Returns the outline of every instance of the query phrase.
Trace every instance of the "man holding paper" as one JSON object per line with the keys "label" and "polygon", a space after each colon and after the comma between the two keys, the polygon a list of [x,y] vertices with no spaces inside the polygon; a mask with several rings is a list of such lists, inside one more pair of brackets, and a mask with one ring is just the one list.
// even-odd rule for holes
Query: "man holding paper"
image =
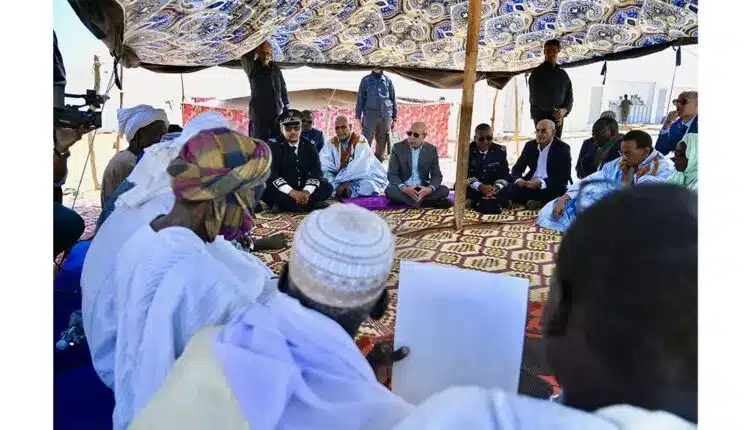
{"label": "man holding paper", "polygon": [[276,286],[267,284],[258,300],[259,304],[225,326],[206,329],[196,334],[152,401],[133,422],[132,429],[174,428],[260,429],[389,429],[409,413],[413,407],[379,383],[370,365],[357,348],[353,338],[366,317],[381,318],[387,306],[385,284],[392,268],[395,242],[388,226],[378,215],[355,205],[337,204],[323,210],[314,212],[305,218],[295,236],[289,262]]}
{"label": "man holding paper", "polygon": [[[624,189],[591,207],[578,218],[560,243],[556,269],[542,321],[547,358],[563,390],[562,403],[530,398],[494,388],[454,387],[437,394],[422,402],[410,416],[396,426],[394,430],[427,429],[433,430],[466,429],[478,430],[505,429],[502,423],[515,423],[514,429],[601,429],[605,430],[668,429],[697,429],[698,210],[696,194],[682,187],[664,184]],[[648,217],[634,215],[634,207],[648,207]],[[649,238],[651,245],[643,246],[644,237]],[[622,276],[625,267],[629,276]]]}

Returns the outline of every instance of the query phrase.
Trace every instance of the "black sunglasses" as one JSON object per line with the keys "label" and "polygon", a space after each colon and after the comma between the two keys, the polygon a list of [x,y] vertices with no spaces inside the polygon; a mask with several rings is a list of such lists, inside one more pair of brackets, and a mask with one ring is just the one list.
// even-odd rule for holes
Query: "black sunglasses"
{"label": "black sunglasses", "polygon": [[491,136],[483,136],[479,137],[476,137],[476,141],[479,142],[492,141],[493,139],[493,137]]}
{"label": "black sunglasses", "polygon": [[690,100],[686,99],[674,99],[672,102],[674,106],[680,105],[684,105],[688,104]]}
{"label": "black sunglasses", "polygon": [[300,131],[300,125],[284,125],[285,130],[289,131],[294,130],[298,131],[299,129]]}
{"label": "black sunglasses", "polygon": [[407,136],[411,137],[418,138],[421,136],[423,136],[426,134],[421,134],[420,136],[420,133],[409,131],[407,131]]}

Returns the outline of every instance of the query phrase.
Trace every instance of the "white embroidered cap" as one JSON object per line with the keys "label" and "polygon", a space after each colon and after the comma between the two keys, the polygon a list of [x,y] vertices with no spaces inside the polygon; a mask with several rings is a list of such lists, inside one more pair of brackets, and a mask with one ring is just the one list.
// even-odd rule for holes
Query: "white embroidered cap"
{"label": "white embroidered cap", "polygon": [[313,212],[305,218],[295,234],[289,265],[289,278],[305,296],[318,303],[339,308],[353,308],[374,302],[382,292],[393,264],[395,241],[388,226],[384,220],[374,213],[353,204],[333,204],[329,208]]}

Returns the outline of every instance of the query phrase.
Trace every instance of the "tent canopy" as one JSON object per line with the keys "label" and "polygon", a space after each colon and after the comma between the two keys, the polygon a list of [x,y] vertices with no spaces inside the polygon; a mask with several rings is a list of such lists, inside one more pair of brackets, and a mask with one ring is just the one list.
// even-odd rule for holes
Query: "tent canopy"
{"label": "tent canopy", "polygon": [[[285,67],[311,66],[345,70],[370,69],[377,66],[425,84],[441,88],[461,87],[465,52],[468,1],[459,0],[68,0],[80,19],[128,67],[141,66],[154,71],[184,73],[214,66],[239,67],[239,58],[267,39],[273,44],[276,62]],[[698,0],[498,0],[483,2],[477,79],[487,79],[491,85],[500,88],[514,75],[531,69],[543,61],[543,41],[556,38],[563,42],[559,62],[568,67],[604,60],[613,60],[641,56],[675,45],[698,43]]]}

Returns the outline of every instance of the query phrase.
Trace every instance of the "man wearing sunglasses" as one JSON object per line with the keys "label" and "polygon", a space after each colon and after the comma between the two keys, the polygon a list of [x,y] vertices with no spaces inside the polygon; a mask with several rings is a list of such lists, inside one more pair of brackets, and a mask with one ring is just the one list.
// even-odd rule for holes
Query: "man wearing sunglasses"
{"label": "man wearing sunglasses", "polygon": [[678,143],[689,133],[698,133],[698,95],[697,91],[687,91],[680,94],[677,99],[672,101],[676,109],[668,114],[664,122],[662,129],[656,142],[655,149],[665,155],[667,155],[674,150]]}
{"label": "man wearing sunglasses", "polygon": [[389,159],[388,176],[389,184],[385,191],[387,198],[393,202],[406,204],[414,208],[425,207],[448,208],[453,204],[447,199],[449,192],[448,188],[442,184],[442,175],[439,164],[437,150],[435,146],[425,141],[426,135],[426,126],[424,122],[413,123],[407,133],[407,139],[397,143],[393,146],[391,155]]}
{"label": "man wearing sunglasses", "polygon": [[314,116],[312,111],[308,110],[304,110],[302,113],[302,137],[311,141],[315,144],[316,149],[319,153],[323,148],[325,144],[325,138],[323,133],[321,130],[314,128]]}
{"label": "man wearing sunglasses", "polygon": [[331,184],[324,179],[321,168],[320,159],[314,144],[309,140],[301,136],[302,113],[297,110],[291,109],[281,115],[279,120],[281,132],[281,136],[269,139],[268,144],[272,153],[272,160],[271,171],[262,199],[267,204],[275,211],[306,212],[324,208],[328,206],[326,201],[333,191]]}
{"label": "man wearing sunglasses", "polygon": [[483,123],[476,126],[474,140],[470,144],[470,156],[468,178],[466,182],[467,190],[467,207],[472,208],[481,213],[490,214],[496,214],[502,210],[498,200],[498,193],[512,180],[507,159],[507,152],[504,146],[494,143],[491,128],[488,124]]}

